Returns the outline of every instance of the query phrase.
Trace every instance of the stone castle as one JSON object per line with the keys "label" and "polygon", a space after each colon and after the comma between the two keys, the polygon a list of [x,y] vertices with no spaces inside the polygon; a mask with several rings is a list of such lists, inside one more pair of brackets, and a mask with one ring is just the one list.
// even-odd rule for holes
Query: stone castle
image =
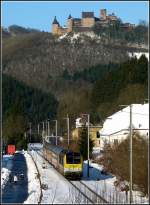
{"label": "stone castle", "polygon": [[[100,24],[104,27],[107,27],[109,23],[113,23],[113,22],[118,20],[119,19],[114,13],[107,15],[107,10],[105,9],[101,9],[99,18],[98,18],[94,16],[94,12],[82,12],[82,18],[73,18],[70,14],[67,20],[67,27],[61,27],[55,16],[54,20],[52,24],[52,34],[57,35],[62,35],[66,33],[75,32],[85,32],[92,31],[92,27],[96,24]],[[134,24],[126,23],[124,23],[123,25],[122,23],[122,27],[126,29],[130,29],[134,27]]]}

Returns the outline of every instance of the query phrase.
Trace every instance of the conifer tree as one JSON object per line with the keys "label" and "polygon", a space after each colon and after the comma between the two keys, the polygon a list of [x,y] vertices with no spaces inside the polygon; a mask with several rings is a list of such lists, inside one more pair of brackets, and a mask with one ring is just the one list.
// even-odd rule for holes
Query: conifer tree
{"label": "conifer tree", "polygon": [[[85,127],[84,125],[81,129],[79,136],[80,137],[79,140],[79,144],[78,142],[80,152],[83,157],[83,161],[84,160],[88,159],[88,133],[86,125]],[[94,145],[93,141],[92,141],[90,137],[89,142],[89,152],[91,157],[93,147]]]}

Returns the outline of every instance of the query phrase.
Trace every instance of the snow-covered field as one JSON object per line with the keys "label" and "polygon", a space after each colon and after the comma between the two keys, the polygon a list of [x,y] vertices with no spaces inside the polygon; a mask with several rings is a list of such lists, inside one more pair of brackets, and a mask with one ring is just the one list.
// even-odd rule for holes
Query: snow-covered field
{"label": "snow-covered field", "polygon": [[13,155],[3,155],[2,162],[1,177],[1,188],[3,189],[5,185],[9,179],[9,174],[10,176],[12,166],[13,164],[12,159],[13,161]]}

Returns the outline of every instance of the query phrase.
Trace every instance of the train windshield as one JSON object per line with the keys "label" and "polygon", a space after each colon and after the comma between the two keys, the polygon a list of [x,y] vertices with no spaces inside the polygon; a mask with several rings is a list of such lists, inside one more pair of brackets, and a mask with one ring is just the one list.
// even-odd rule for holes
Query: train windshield
{"label": "train windshield", "polygon": [[81,157],[79,153],[75,153],[71,152],[66,154],[66,158],[67,164],[80,164],[81,162]]}

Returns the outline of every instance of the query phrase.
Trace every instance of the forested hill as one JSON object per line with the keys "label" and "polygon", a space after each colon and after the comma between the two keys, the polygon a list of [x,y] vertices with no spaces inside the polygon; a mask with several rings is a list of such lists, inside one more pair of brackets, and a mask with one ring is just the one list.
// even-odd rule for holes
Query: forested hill
{"label": "forested hill", "polygon": [[18,81],[14,78],[11,77],[4,74],[2,76],[2,98],[3,118],[4,122],[5,120],[12,112],[15,107],[17,108],[18,112],[25,117],[29,121],[35,122],[36,123],[43,120],[44,119],[49,118],[53,119],[56,116],[58,103],[54,96],[50,93],[44,93],[43,91],[30,87],[25,84]]}
{"label": "forested hill", "polygon": [[41,89],[46,92],[56,90],[57,84],[60,80],[61,75],[63,74],[64,70],[67,70],[69,74],[73,75],[77,71],[82,71],[90,67],[95,66],[99,64],[120,63],[125,61],[129,59],[128,52],[133,52],[148,51],[140,47],[134,47],[135,41],[134,44],[130,41],[130,46],[122,43],[122,40],[115,41],[109,40],[106,36],[106,43],[102,37],[102,39],[96,38],[92,38],[82,34],[77,38],[73,38],[73,34],[68,35],[66,38],[60,39],[51,35],[51,33],[36,31],[33,29],[27,29],[19,27],[13,26],[8,29],[7,34],[7,38],[3,36],[2,47],[3,45],[3,72],[12,76],[25,83],[30,86]]}

